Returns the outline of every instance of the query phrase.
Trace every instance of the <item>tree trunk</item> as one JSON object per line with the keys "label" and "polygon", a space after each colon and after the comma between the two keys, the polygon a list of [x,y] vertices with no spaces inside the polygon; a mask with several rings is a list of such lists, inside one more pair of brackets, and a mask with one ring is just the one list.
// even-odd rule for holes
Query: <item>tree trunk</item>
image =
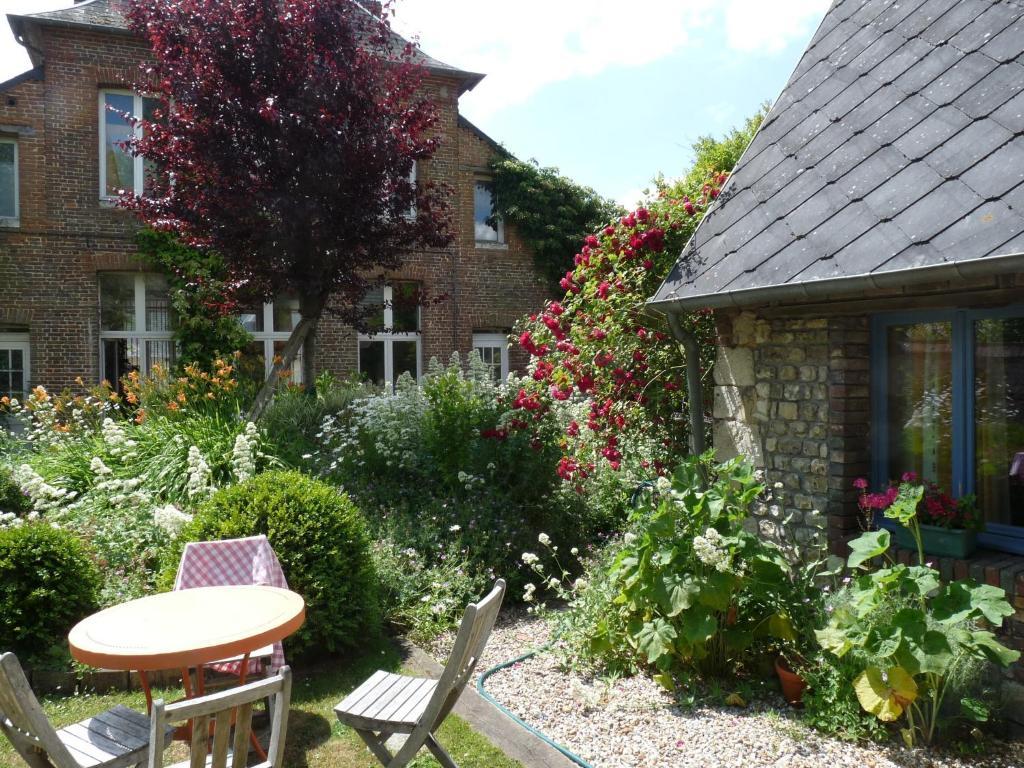
{"label": "tree trunk", "polygon": [[[322,298],[300,297],[300,307],[301,319],[292,331],[282,351],[280,359],[275,362],[268,376],[256,397],[248,416],[248,421],[258,421],[272,401],[275,392],[281,380],[281,372],[290,368],[300,349],[307,348],[307,353],[303,361],[303,376],[311,375],[313,368],[313,345],[310,340],[314,337],[325,303]],[[313,384],[307,380],[306,385]]]}

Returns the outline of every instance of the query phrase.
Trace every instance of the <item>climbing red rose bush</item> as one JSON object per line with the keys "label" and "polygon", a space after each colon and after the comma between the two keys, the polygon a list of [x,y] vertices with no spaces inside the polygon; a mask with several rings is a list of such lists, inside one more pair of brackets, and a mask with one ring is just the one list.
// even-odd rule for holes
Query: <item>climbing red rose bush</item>
{"label": "climbing red rose bush", "polygon": [[[728,174],[714,172],[693,192],[659,183],[655,198],[586,238],[574,259],[574,268],[566,272],[560,282],[564,295],[524,321],[518,330],[520,346],[531,355],[531,385],[520,388],[514,406],[523,411],[526,425],[556,404],[571,401],[586,405],[573,411],[578,417],[567,419],[558,473],[565,480],[580,484],[603,462],[618,470],[625,460],[657,474],[686,451],[688,438],[684,356],[663,315],[650,310],[646,304],[672,267],[709,204],[717,198]],[[709,310],[682,315],[681,324],[700,342],[702,375],[706,379],[713,360],[714,323]]]}

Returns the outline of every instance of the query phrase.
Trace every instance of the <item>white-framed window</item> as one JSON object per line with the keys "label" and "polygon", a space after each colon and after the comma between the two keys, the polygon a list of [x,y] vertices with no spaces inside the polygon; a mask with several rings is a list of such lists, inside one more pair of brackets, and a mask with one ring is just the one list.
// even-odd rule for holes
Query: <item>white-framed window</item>
{"label": "white-framed window", "polygon": [[[297,298],[278,297],[274,302],[264,303],[260,307],[242,312],[239,317],[240,324],[253,338],[247,355],[257,364],[262,363],[264,376],[269,375],[276,359],[281,356],[288,339],[301,318]],[[302,383],[302,352],[301,348],[292,363],[290,381],[297,384]]]}
{"label": "white-framed window", "polygon": [[507,336],[500,333],[474,333],[473,338],[473,349],[488,367],[495,382],[501,383],[507,379],[509,372],[509,344]]}
{"label": "white-framed window", "polygon": [[0,397],[4,396],[22,398],[26,396],[29,390],[29,383],[31,372],[29,335],[25,333],[0,333]]}
{"label": "white-framed window", "polygon": [[147,376],[157,364],[167,370],[173,366],[176,356],[176,347],[173,335],[174,325],[167,280],[164,275],[150,273],[102,272],[98,274],[100,317],[100,378],[117,387],[123,377],[133,371]]}
{"label": "white-framed window", "polygon": [[408,373],[417,380],[422,376],[419,291],[417,283],[409,282],[397,282],[373,290],[363,300],[364,306],[373,308],[373,312],[367,321],[371,333],[360,333],[358,340],[358,370],[361,376],[376,384],[393,386],[402,373]]}
{"label": "white-framed window", "polygon": [[488,180],[476,179],[474,193],[474,234],[476,243],[503,244],[505,241],[504,226],[502,220],[496,217],[494,183]]}
{"label": "white-framed window", "polygon": [[158,103],[157,99],[141,96],[130,91],[106,89],[99,92],[99,192],[102,199],[116,198],[122,189],[141,196],[150,189],[151,165],[141,156],[135,157],[120,144],[142,130],[141,126],[132,127],[124,115],[125,113],[151,120]]}
{"label": "white-framed window", "polygon": [[16,226],[19,218],[19,171],[18,144],[16,139],[7,137],[0,137],[0,226]]}

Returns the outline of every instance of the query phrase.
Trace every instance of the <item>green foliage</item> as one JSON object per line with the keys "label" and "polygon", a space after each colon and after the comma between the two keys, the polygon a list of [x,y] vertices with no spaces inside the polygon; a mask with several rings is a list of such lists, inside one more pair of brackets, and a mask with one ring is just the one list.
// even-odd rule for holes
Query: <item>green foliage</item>
{"label": "green foliage", "polygon": [[259,423],[268,440],[268,451],[289,466],[300,468],[307,466],[311,457],[317,453],[320,444],[317,436],[327,415],[346,414],[353,402],[372,393],[371,387],[355,379],[339,381],[327,374],[319,376],[314,392],[295,387],[284,388],[277,393],[272,403],[260,418]]}
{"label": "green foliage", "polygon": [[17,525],[0,530],[0,650],[15,652],[24,663],[45,663],[63,658],[67,633],[73,625],[96,609],[99,576],[83,545],[68,532],[55,529],[46,523],[36,522]]}
{"label": "green foliage", "polygon": [[882,740],[886,735],[884,728],[878,719],[862,709],[850,682],[859,674],[860,668],[856,661],[849,657],[839,659],[826,651],[810,657],[799,668],[800,676],[809,684],[803,695],[803,721],[810,726],[848,741],[871,740]]}
{"label": "green foliage", "polygon": [[169,276],[171,305],[175,320],[174,334],[178,345],[178,367],[194,362],[208,367],[218,358],[246,348],[252,338],[243,328],[235,315],[237,307],[225,298],[228,293],[224,277],[226,273],[224,262],[216,252],[198,250],[185,245],[171,234],[146,228],[137,233],[137,241],[140,255]]}
{"label": "green foliage", "polygon": [[[216,540],[265,534],[276,552],[291,588],[306,600],[307,623],[287,642],[292,653],[332,652],[356,646],[379,630],[380,614],[379,592],[365,520],[350,499],[338,490],[298,472],[278,470],[264,473],[216,493],[198,510],[193,521],[185,527],[177,541],[177,555],[187,541]],[[179,559],[171,552],[167,558],[167,573],[172,575]]]}
{"label": "green foliage", "polygon": [[[839,660],[849,655],[859,662],[852,684],[862,708],[887,723],[903,719],[902,737],[910,745],[920,740],[929,745],[936,738],[948,710],[943,705],[972,682],[964,670],[980,668],[977,662],[990,662],[1005,668],[1018,659],[1020,653],[1002,646],[987,627],[999,627],[1013,612],[1002,589],[965,580],[942,584],[938,571],[922,564],[914,566],[895,563],[857,577],[837,596],[827,625],[816,633],[821,647]],[[857,568],[867,558],[884,553],[890,541],[886,532],[867,533],[851,544],[850,568]],[[904,503],[893,505],[892,514],[916,532],[915,510],[921,495],[908,494]],[[968,696],[962,716],[976,721],[979,709]]]}
{"label": "green foliage", "polygon": [[782,616],[776,615],[771,592],[788,577],[789,566],[776,547],[743,530],[742,524],[764,489],[748,465],[738,460],[715,466],[707,456],[684,461],[670,481],[662,482],[632,518],[633,528],[609,568],[609,578],[615,585],[613,599],[589,634],[592,655],[616,660],[631,650],[641,665],[655,668],[659,681],[668,686],[673,676],[691,667],[716,676],[729,673],[758,638],[791,631]]}
{"label": "green foliage", "polygon": [[32,507],[29,499],[23,492],[14,478],[10,467],[0,465],[0,516],[4,513],[16,515],[26,512]]}
{"label": "green foliage", "polygon": [[538,268],[554,282],[572,268],[574,255],[584,237],[625,213],[618,204],[601,196],[593,188],[582,186],[560,174],[557,168],[540,166],[536,161],[523,162],[507,154],[493,159],[496,213],[506,222],[515,226],[517,232],[533,251]]}

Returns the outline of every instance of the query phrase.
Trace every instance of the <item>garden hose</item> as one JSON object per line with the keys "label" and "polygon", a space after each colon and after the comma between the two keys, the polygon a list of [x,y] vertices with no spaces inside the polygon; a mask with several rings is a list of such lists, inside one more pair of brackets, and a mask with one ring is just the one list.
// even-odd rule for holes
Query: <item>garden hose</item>
{"label": "garden hose", "polygon": [[499,664],[482,673],[477,681],[476,689],[481,696],[526,730],[530,732],[555,749],[569,760],[583,768],[594,768],[589,763],[563,746],[556,742],[534,727],[525,722],[500,703],[486,691],[484,685],[487,679],[495,673],[532,657],[550,647],[550,643],[539,649],[535,649],[513,659]]}

